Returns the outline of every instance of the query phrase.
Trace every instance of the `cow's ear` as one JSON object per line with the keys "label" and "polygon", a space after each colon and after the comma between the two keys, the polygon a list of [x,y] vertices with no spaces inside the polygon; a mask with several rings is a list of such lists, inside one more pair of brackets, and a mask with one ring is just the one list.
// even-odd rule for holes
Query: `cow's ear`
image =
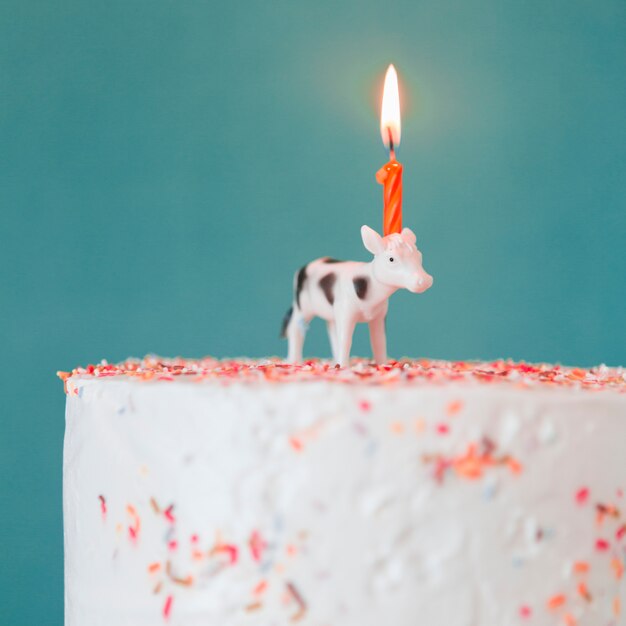
{"label": "cow's ear", "polygon": [[412,246],[416,245],[416,236],[412,230],[408,228],[403,228],[401,235],[402,239],[408,244]]}
{"label": "cow's ear", "polygon": [[361,226],[361,234],[363,243],[366,249],[373,254],[376,255],[384,251],[384,246],[382,237],[374,230],[366,225]]}

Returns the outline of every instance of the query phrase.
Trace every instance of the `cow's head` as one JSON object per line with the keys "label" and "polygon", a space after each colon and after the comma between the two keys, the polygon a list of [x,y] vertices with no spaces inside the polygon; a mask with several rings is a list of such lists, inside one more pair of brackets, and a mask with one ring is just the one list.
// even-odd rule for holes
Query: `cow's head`
{"label": "cow's head", "polygon": [[423,269],[421,252],[416,248],[416,235],[408,228],[404,228],[400,234],[393,234],[383,237],[365,224],[361,229],[362,238],[365,248],[374,255],[373,270],[375,278],[385,284],[398,288],[405,288],[414,293],[422,293],[432,286],[433,278]]}

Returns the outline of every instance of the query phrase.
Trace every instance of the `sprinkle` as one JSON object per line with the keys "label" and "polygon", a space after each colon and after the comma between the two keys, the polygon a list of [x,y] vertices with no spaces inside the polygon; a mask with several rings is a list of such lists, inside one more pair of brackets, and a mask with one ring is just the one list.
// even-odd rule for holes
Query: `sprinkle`
{"label": "sprinkle", "polygon": [[155,498],[151,497],[150,499],[150,503],[151,507],[155,514],[160,514],[160,508]]}
{"label": "sprinkle", "polygon": [[596,542],[595,546],[597,551],[603,552],[608,550],[610,546],[610,545],[607,540],[601,539],[597,539]]}
{"label": "sprinkle", "polygon": [[129,504],[126,508],[126,512],[132,519],[132,525],[128,527],[129,537],[132,542],[136,541],[139,535],[140,530],[141,526],[141,521],[139,516],[134,506]]}
{"label": "sprinkle", "polygon": [[524,618],[525,619],[530,618],[532,614],[532,610],[530,606],[526,605],[524,605],[520,607],[519,612],[520,617]]}
{"label": "sprinkle", "polygon": [[460,400],[456,400],[449,403],[446,410],[449,416],[453,416],[459,413],[463,407],[463,402]]}
{"label": "sprinkle", "polygon": [[100,505],[101,511],[103,518],[106,516],[107,512],[107,505],[105,497],[103,495],[99,495],[98,497],[100,501]]}
{"label": "sprinkle", "polygon": [[401,422],[397,421],[390,423],[390,431],[397,435],[403,434],[405,430],[404,424]]}
{"label": "sprinkle", "polygon": [[592,597],[585,583],[584,582],[580,582],[577,588],[577,590],[578,594],[588,602],[592,602]]}
{"label": "sprinkle", "polygon": [[620,515],[619,509],[615,506],[611,504],[603,504],[599,503],[601,504],[596,504],[596,522],[598,526],[602,526],[606,517],[611,517],[615,519],[619,519]]}
{"label": "sprinkle", "polygon": [[192,536],[191,534],[190,541],[193,545],[194,544],[198,543],[199,539],[199,537],[197,534],[193,534]]}
{"label": "sprinkle", "polygon": [[620,616],[621,612],[621,602],[620,597],[616,596],[613,600],[613,612],[616,617]]}
{"label": "sprinkle", "polygon": [[150,573],[154,573],[160,570],[161,568],[161,563],[157,562],[153,562],[155,563],[151,563],[148,567],[148,572]]}
{"label": "sprinkle", "polygon": [[229,564],[234,565],[238,561],[238,557],[239,551],[236,545],[228,544],[219,544],[211,551],[214,553],[218,553],[222,552],[227,554],[229,558]]}
{"label": "sprinkle", "polygon": [[289,442],[292,448],[297,452],[301,452],[303,449],[303,444],[300,439],[299,439],[295,437],[289,437]]}
{"label": "sprinkle", "polygon": [[288,555],[292,557],[296,555],[297,553],[297,548],[292,544],[288,544],[286,547],[286,551]]}
{"label": "sprinkle", "polygon": [[611,562],[611,567],[617,580],[621,579],[624,573],[624,566],[622,562],[617,558],[613,558]]}
{"label": "sprinkle", "polygon": [[620,514],[618,510],[615,506],[611,505],[607,505],[600,503],[596,505],[597,514],[596,515],[596,522],[598,527],[602,526],[606,517],[609,516],[615,518],[619,518]]}
{"label": "sprinkle", "polygon": [[255,587],[253,591],[254,595],[260,595],[264,593],[267,589],[268,587],[268,582],[265,580],[261,580]]}
{"label": "sprinkle", "polygon": [[447,424],[443,423],[439,423],[436,427],[436,429],[437,433],[441,435],[445,435],[449,433],[449,427]]}
{"label": "sprinkle", "polygon": [[360,400],[358,404],[359,409],[363,412],[368,412],[371,410],[372,406],[370,402],[366,400]]}
{"label": "sprinkle", "polygon": [[483,458],[487,458],[491,457],[496,450],[497,446],[495,442],[491,438],[487,436],[483,436],[480,443],[481,451]]}
{"label": "sprinkle", "polygon": [[354,422],[353,425],[354,430],[360,435],[362,436],[366,436],[368,434],[368,430],[366,426],[360,422]]}
{"label": "sprinkle", "polygon": [[619,541],[624,538],[625,535],[626,537],[626,524],[624,524],[617,530],[616,535],[616,539]]}
{"label": "sprinkle", "polygon": [[573,615],[569,613],[567,613],[563,615],[563,620],[566,625],[567,626],[576,626],[577,622]]}
{"label": "sprinkle", "polygon": [[558,594],[553,596],[549,599],[547,603],[547,607],[551,610],[558,608],[563,605],[566,601],[566,596],[563,594]]}
{"label": "sprinkle", "polygon": [[425,463],[435,462],[435,478],[438,482],[442,481],[447,468],[452,467],[458,476],[470,480],[475,480],[481,478],[486,470],[496,466],[507,465],[512,473],[517,474],[522,472],[522,465],[515,459],[509,455],[498,457],[494,456],[496,446],[489,438],[485,437],[480,444],[470,443],[467,448],[465,453],[457,457],[447,458],[440,455],[424,455],[423,459]]}
{"label": "sprinkle", "polygon": [[173,514],[174,505],[172,504],[165,509],[164,514],[167,520],[171,523],[175,523],[175,518]]}
{"label": "sprinkle", "polygon": [[417,418],[415,421],[415,425],[414,425],[416,433],[420,434],[424,432],[426,425],[425,420],[422,418]]}
{"label": "sprinkle", "polygon": [[252,556],[255,561],[260,561],[262,557],[263,552],[267,546],[267,543],[263,540],[259,531],[255,530],[251,534],[249,541],[249,545]]}
{"label": "sprinkle", "polygon": [[167,545],[169,550],[174,551],[178,548],[178,542],[175,540],[170,540]]}
{"label": "sprinkle", "polygon": [[371,439],[367,444],[367,445],[364,450],[365,455],[369,457],[373,456],[377,452],[378,448],[378,444],[375,440]]}
{"label": "sprinkle", "polygon": [[193,578],[190,574],[185,578],[181,578],[176,576],[172,573],[172,569],[171,562],[167,560],[166,567],[166,573],[169,579],[176,584],[184,586],[191,586],[193,583]]}
{"label": "sprinkle", "polygon": [[435,480],[439,483],[443,482],[444,476],[447,469],[451,467],[451,463],[444,459],[437,459],[434,471],[434,476]]}
{"label": "sprinkle", "polygon": [[576,502],[580,505],[584,505],[587,501],[589,497],[590,492],[588,488],[586,487],[582,487],[576,492],[575,496]]}
{"label": "sprinkle", "polygon": [[579,561],[574,563],[573,567],[573,571],[578,574],[582,574],[587,573],[590,569],[590,567],[588,563],[583,561]]}
{"label": "sprinkle", "polygon": [[193,584],[193,578],[190,574],[186,578],[182,578],[174,577],[171,578],[174,583],[183,586],[192,586]]}
{"label": "sprinkle", "polygon": [[518,475],[522,473],[523,468],[521,464],[515,459],[511,457],[510,456],[507,460],[507,464],[509,469],[513,474]]}
{"label": "sprinkle", "polygon": [[169,617],[171,612],[173,600],[173,596],[169,595],[166,599],[163,608],[163,616],[166,621]]}
{"label": "sprinkle", "polygon": [[292,622],[299,621],[305,615],[307,606],[305,602],[293,583],[287,581],[286,586],[288,591],[291,597],[295,600],[299,607],[297,612],[290,618]]}
{"label": "sprinkle", "polygon": [[482,477],[483,465],[480,459],[475,456],[474,452],[470,450],[465,456],[460,458],[453,462],[455,471],[458,475],[471,480]]}
{"label": "sprinkle", "polygon": [[257,601],[246,606],[245,609],[247,612],[251,612],[259,609],[263,607],[262,603]]}

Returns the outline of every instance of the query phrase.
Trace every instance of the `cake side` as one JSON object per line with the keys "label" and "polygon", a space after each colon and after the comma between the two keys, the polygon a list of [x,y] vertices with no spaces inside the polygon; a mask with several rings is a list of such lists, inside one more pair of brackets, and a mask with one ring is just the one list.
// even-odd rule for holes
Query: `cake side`
{"label": "cake side", "polygon": [[216,622],[224,626],[286,624],[358,626],[444,624],[552,624],[571,619],[582,625],[617,624],[624,597],[623,568],[626,537],[623,497],[625,469],[626,397],[620,393],[596,393],[543,382],[521,388],[496,376],[487,385],[465,379],[411,382],[399,379],[382,383],[312,380],[275,384],[257,370],[244,380],[210,376],[172,377],[168,384],[136,376],[76,374],[69,379],[64,467],[67,626],[168,623],[189,626]]}

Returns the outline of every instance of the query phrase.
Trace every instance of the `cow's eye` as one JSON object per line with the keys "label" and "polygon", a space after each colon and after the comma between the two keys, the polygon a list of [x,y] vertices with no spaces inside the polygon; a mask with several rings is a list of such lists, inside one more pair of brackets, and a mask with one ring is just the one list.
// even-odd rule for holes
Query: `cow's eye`
{"label": "cow's eye", "polygon": [[393,257],[389,257],[389,262],[394,262],[394,258]]}

